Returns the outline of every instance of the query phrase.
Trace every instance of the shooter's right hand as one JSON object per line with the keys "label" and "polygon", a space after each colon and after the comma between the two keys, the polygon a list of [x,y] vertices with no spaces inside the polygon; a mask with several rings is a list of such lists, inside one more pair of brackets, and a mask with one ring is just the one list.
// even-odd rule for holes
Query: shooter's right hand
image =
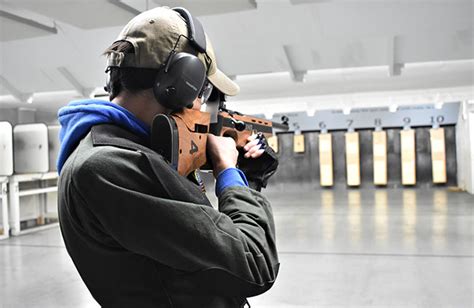
{"label": "shooter's right hand", "polygon": [[236,143],[232,138],[226,137],[221,137],[210,134],[209,133],[207,143],[207,152],[210,159],[212,163],[214,176],[217,177],[224,170],[228,168],[236,168],[237,160],[239,153],[236,148]]}

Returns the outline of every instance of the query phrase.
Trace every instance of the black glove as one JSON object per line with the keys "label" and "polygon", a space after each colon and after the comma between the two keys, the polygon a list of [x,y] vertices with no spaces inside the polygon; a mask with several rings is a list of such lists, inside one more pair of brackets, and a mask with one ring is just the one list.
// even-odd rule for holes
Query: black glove
{"label": "black glove", "polygon": [[238,168],[244,172],[249,182],[250,186],[256,190],[260,191],[262,187],[265,188],[267,184],[268,179],[276,172],[278,165],[278,158],[276,154],[273,150],[268,144],[266,138],[260,133],[258,133],[257,136],[261,145],[261,149],[265,150],[261,156],[257,158],[244,158],[245,150],[239,149]]}

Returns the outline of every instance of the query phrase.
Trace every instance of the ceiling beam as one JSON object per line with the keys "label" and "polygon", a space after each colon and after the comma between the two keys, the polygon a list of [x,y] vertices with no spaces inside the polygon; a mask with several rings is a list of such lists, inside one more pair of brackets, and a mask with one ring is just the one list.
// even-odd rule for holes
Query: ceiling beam
{"label": "ceiling beam", "polygon": [[28,93],[22,92],[14,86],[7,80],[4,76],[0,75],[0,84],[15,98],[21,102],[25,103],[29,101],[29,100],[32,95],[32,93]]}
{"label": "ceiling beam", "polygon": [[257,0],[248,0],[248,1],[251,5],[252,6],[255,8],[257,8]]}
{"label": "ceiling beam", "polygon": [[288,69],[289,69],[290,75],[293,81],[298,82],[304,82],[306,74],[307,74],[307,70],[302,71],[295,68],[295,65],[291,55],[290,46],[286,45],[283,45],[283,48],[285,56]]}
{"label": "ceiling beam", "polygon": [[288,7],[292,6],[292,4],[290,0],[255,0],[253,1],[248,1],[252,4],[250,5],[255,5],[256,8],[262,10],[260,9],[273,10],[276,6],[279,7]]}
{"label": "ceiling beam", "polygon": [[90,97],[91,94],[94,89],[90,88],[87,88],[80,83],[77,79],[67,68],[63,67],[57,67],[58,71],[63,75],[74,88],[77,92],[85,97]]}
{"label": "ceiling beam", "polygon": [[306,4],[311,4],[320,3],[331,2],[331,0],[290,0],[290,1],[293,5]]}
{"label": "ceiling beam", "polygon": [[401,75],[401,71],[404,66],[404,64],[402,63],[398,63],[397,60],[396,50],[397,46],[397,38],[398,37],[394,36],[393,37],[389,37],[387,41],[387,51],[388,71],[388,75],[391,77],[397,76]]}
{"label": "ceiling beam", "polygon": [[108,0],[109,3],[115,5],[115,6],[124,10],[134,15],[137,15],[141,13],[142,12],[125,3],[120,0]]}
{"label": "ceiling beam", "polygon": [[55,24],[52,26],[47,25],[26,17],[20,16],[20,15],[9,12],[1,8],[0,13],[0,17],[6,18],[19,23],[38,29],[54,34],[58,34],[58,29],[57,29]]}
{"label": "ceiling beam", "polygon": [[305,81],[305,77],[307,73],[307,71],[296,71],[295,73],[294,71],[292,77],[294,81],[299,82],[303,82]]}

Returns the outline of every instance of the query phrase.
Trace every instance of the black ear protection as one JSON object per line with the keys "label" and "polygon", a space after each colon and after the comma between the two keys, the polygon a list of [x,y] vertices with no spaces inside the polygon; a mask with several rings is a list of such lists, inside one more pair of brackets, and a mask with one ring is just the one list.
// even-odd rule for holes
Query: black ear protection
{"label": "black ear protection", "polygon": [[175,110],[185,107],[190,108],[193,106],[193,102],[198,96],[205,82],[207,73],[205,66],[195,55],[183,52],[176,52],[176,48],[181,37],[188,39],[193,47],[200,53],[206,53],[206,37],[201,23],[196,19],[184,8],[177,7],[172,9],[177,12],[185,19],[188,30],[188,37],[180,34],[173,49],[170,53],[164,65],[157,74],[153,88],[154,95],[158,102],[168,108]]}
{"label": "black ear protection", "polygon": [[106,80],[104,88],[104,91],[110,94],[112,90],[111,84],[110,67],[107,67],[105,72],[106,74]]}
{"label": "black ear protection", "polygon": [[[206,38],[204,30],[201,23],[196,19],[185,8],[177,7],[172,9],[181,15],[187,24],[188,36],[183,35],[179,35],[173,48],[170,52],[164,64],[159,70],[153,84],[153,92],[157,101],[164,106],[173,110],[178,110],[184,107],[192,108],[194,101],[200,93],[206,80],[207,72],[205,66],[198,57],[192,54],[184,52],[175,52],[180,39],[187,39],[190,43],[198,52],[206,54],[206,61],[212,61],[206,52]],[[110,67],[106,70],[107,76],[106,85],[103,89],[109,93],[112,91],[110,73]]]}

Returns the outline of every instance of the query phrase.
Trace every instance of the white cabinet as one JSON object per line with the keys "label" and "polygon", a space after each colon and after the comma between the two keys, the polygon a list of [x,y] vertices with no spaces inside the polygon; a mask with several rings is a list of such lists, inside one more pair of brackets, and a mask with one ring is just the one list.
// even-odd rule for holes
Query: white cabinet
{"label": "white cabinet", "polygon": [[13,142],[12,127],[9,122],[0,122],[0,176],[8,176],[13,174]]}
{"label": "white cabinet", "polygon": [[48,137],[48,130],[46,124],[22,124],[20,125],[16,125],[13,130],[14,144],[14,169],[16,174],[27,173],[45,173],[49,171],[49,160]]}

